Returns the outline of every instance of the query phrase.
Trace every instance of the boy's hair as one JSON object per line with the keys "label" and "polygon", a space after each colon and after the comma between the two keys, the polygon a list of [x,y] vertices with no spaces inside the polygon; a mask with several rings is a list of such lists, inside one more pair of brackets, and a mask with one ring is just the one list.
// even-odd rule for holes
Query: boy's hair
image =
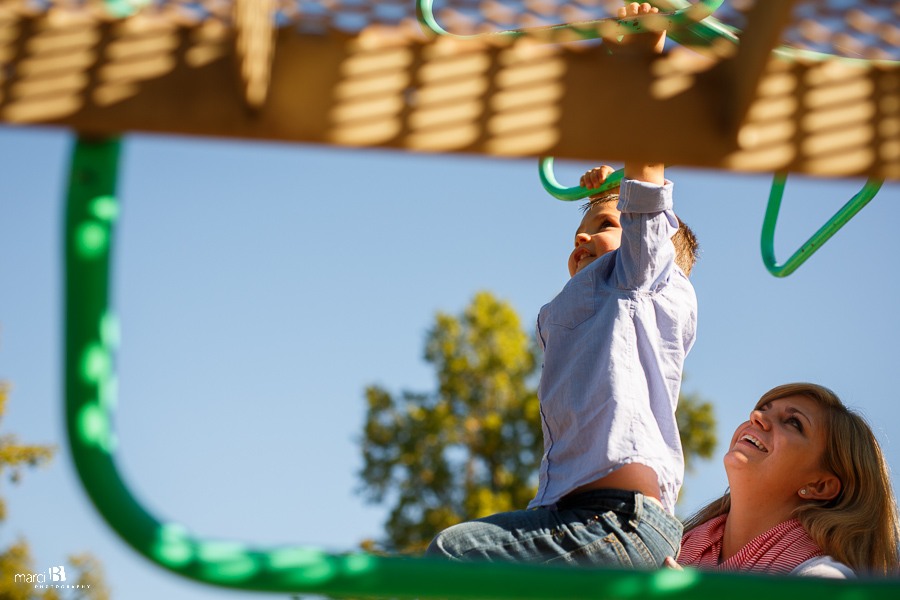
{"label": "boy's hair", "polygon": [[[672,240],[676,250],[675,263],[684,271],[685,275],[690,276],[692,269],[698,258],[700,248],[696,236],[690,227],[686,224],[676,215],[679,226],[678,231],[673,235]],[[581,207],[583,214],[596,205],[619,201],[619,193],[610,193],[602,196],[590,197],[588,202]]]}
{"label": "boy's hair", "polygon": [[690,276],[692,269],[698,258],[700,247],[693,230],[676,215],[679,225],[678,231],[673,235],[672,240],[676,250],[676,254],[675,263],[684,270],[685,275]]}

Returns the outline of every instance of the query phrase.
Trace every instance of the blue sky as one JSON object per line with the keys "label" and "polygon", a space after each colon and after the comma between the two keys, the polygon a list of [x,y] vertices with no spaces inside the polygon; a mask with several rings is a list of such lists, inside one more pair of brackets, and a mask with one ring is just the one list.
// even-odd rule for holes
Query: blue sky
{"label": "blue sky", "polygon": [[[539,186],[536,161],[156,136],[130,136],[124,146],[119,189],[123,204],[116,243],[114,302],[122,324],[118,426],[121,469],[134,492],[155,515],[183,523],[200,535],[267,545],[304,543],[338,551],[353,549],[363,538],[379,536],[386,510],[366,505],[357,492],[365,385],[377,383],[394,391],[433,389],[434,377],[422,358],[425,333],[437,310],[459,312],[478,290],[489,290],[514,304],[529,331],[540,306],[551,299],[567,281],[566,261],[580,214],[575,204],[553,200]],[[869,417],[893,467],[900,468],[897,339],[900,334],[895,239],[900,216],[897,185],[887,183],[875,200],[790,278],[777,280],[765,271],[759,254],[759,235],[771,177],[674,168],[666,173],[676,184],[676,210],[697,232],[704,251],[692,277],[700,304],[698,341],[686,364],[685,391],[697,391],[716,405],[721,443],[714,459],[689,476],[679,511],[685,515],[726,488],[721,461],[724,445],[760,395],[777,384],[803,380],[826,384]],[[143,560],[112,533],[93,510],[75,478],[63,435],[61,380],[61,242],[63,199],[72,136],[61,130],[0,127],[0,378],[13,386],[3,430],[31,443],[57,444],[60,452],[48,468],[28,473],[19,485],[1,483],[9,517],[0,527],[0,548],[22,535],[30,541],[38,569],[66,563],[66,555],[87,549],[101,559],[116,598],[147,599],[166,595],[193,600],[238,596],[178,578]],[[775,251],[784,259],[861,186],[862,181],[796,179],[789,180]],[[571,185],[595,163],[556,162],[558,179]]]}

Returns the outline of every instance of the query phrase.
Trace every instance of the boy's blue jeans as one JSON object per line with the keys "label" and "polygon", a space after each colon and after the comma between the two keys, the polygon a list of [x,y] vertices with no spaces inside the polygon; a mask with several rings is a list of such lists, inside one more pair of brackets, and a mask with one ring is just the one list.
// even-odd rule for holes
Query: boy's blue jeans
{"label": "boy's blue jeans", "polygon": [[599,489],[568,496],[557,503],[557,510],[542,508],[502,513],[451,527],[440,533],[428,547],[426,555],[464,561],[509,561],[533,563],[656,569],[662,565],[667,556],[677,558],[682,534],[682,524],[658,504],[637,492],[612,489]]}

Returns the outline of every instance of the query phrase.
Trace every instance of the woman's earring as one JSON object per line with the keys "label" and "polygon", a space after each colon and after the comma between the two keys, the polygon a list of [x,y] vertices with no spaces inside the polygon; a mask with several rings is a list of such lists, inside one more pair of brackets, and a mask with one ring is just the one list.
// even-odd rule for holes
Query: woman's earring
{"label": "woman's earring", "polygon": [[800,494],[802,495],[806,495],[807,493],[807,492],[806,488],[804,488],[800,490]]}

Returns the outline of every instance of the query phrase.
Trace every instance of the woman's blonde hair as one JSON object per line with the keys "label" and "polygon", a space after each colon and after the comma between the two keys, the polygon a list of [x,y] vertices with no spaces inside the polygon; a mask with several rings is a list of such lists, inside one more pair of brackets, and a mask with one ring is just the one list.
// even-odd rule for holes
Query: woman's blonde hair
{"label": "woman's blonde hair", "polygon": [[[879,445],[869,426],[861,416],[845,407],[832,391],[822,386],[806,383],[793,383],[776,387],[765,394],[756,405],[757,409],[774,400],[796,395],[807,397],[826,409],[826,446],[821,459],[822,467],[838,477],[841,483],[841,491],[834,499],[807,502],[796,510],[795,516],[818,546],[834,559],[847,565],[859,573],[896,574],[898,567],[898,532],[900,525],[888,469]],[[731,504],[730,494],[726,493],[723,497],[702,508],[684,523],[686,532],[713,518],[729,512]]]}

